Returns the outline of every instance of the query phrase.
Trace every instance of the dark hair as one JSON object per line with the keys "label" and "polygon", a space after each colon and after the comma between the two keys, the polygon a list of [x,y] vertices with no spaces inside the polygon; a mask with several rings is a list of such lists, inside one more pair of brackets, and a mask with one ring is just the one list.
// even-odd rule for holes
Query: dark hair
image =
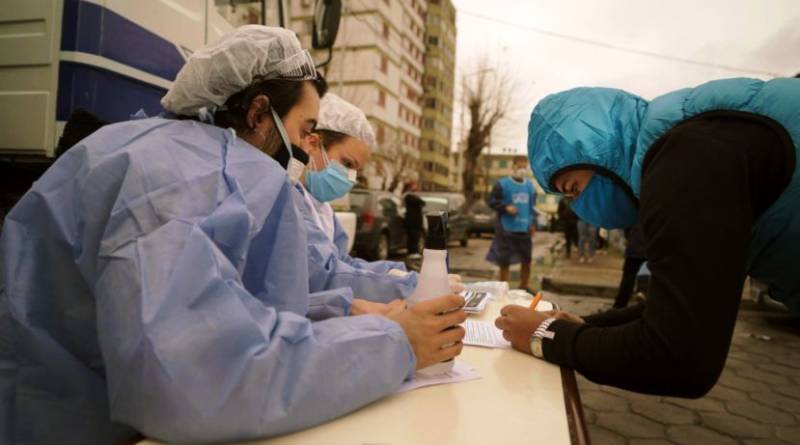
{"label": "dark hair", "polygon": [[330,147],[337,144],[344,142],[349,136],[343,133],[331,130],[322,129],[320,130],[315,130],[314,132],[319,135],[323,145],[326,150]]}
{"label": "dark hair", "polygon": [[513,157],[512,163],[525,162],[527,165],[528,161],[528,157],[526,156],[521,155],[517,155]]}
{"label": "dark hair", "polygon": [[[227,110],[215,112],[214,118],[216,125],[224,128],[231,127],[238,131],[246,129],[246,114],[253,99],[258,95],[262,94],[268,97],[271,105],[280,117],[284,118],[291,108],[295,106],[300,99],[303,85],[306,81],[302,81],[283,79],[270,79],[255,82],[250,86],[228,98],[225,103]],[[316,79],[310,81],[321,98],[328,89],[327,81],[319,74]],[[266,109],[263,113],[269,113]]]}
{"label": "dark hair", "polygon": [[[246,118],[247,112],[252,101],[255,97],[262,94],[268,97],[271,105],[280,117],[284,118],[291,108],[297,104],[302,94],[304,82],[300,81],[280,79],[271,79],[258,81],[241,91],[229,97],[225,103],[226,110],[217,111],[214,116],[215,125],[225,128],[230,127],[238,131],[247,129]],[[267,109],[263,113],[270,113]]]}
{"label": "dark hair", "polygon": [[314,85],[317,91],[320,98],[322,98],[326,93],[328,89],[328,85],[326,80],[319,72],[314,82]]}

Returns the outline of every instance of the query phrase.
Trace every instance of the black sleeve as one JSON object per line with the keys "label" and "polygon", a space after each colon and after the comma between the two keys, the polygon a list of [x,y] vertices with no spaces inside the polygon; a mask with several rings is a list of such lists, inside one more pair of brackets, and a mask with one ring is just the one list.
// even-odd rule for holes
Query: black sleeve
{"label": "black sleeve", "polygon": [[619,309],[611,309],[603,312],[581,317],[589,324],[598,327],[606,327],[622,325],[640,318],[645,308],[645,302],[639,304]]}
{"label": "black sleeve", "polygon": [[503,201],[503,191],[502,187],[499,181],[494,185],[490,194],[487,198],[487,205],[494,210],[504,214],[506,205]]}
{"label": "black sleeve", "polygon": [[654,147],[643,177],[640,211],[652,275],[647,304],[638,317],[620,325],[605,327],[588,324],[580,326],[559,320],[550,325],[556,337],[543,343],[544,358],[552,362],[576,369],[592,381],[644,393],[689,397],[700,397],[712,388],[723,368],[735,323],[745,275],[752,216],[747,177],[747,160],[732,149],[730,138],[718,138],[695,126],[685,125],[674,129]]}

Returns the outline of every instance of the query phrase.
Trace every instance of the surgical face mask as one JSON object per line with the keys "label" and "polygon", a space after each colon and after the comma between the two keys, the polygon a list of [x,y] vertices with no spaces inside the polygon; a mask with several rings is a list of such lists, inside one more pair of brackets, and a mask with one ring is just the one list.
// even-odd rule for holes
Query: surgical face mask
{"label": "surgical face mask", "polygon": [[518,168],[514,170],[514,177],[517,178],[523,178],[527,175],[528,169],[526,168]]}
{"label": "surgical face mask", "polygon": [[305,183],[306,187],[313,197],[322,202],[328,202],[341,197],[348,193],[355,184],[356,178],[356,171],[345,167],[337,161],[329,161],[324,148],[321,148],[326,165],[321,171],[307,171],[305,177]]}
{"label": "surgical face mask", "polygon": [[599,173],[594,173],[591,179],[587,185],[571,205],[572,210],[583,220],[595,226],[609,229],[622,228],[627,228],[635,224],[638,217],[638,211],[632,198],[618,185],[608,178]]}
{"label": "surgical face mask", "polygon": [[[291,180],[295,182],[299,181],[306,164],[309,158],[305,151],[298,146],[291,143],[281,120],[274,108],[270,107],[274,122],[282,141],[282,145],[276,153],[275,159],[280,162],[279,156],[281,152],[288,152],[288,158],[285,164],[281,163],[286,168],[287,174]],[[304,157],[305,161],[298,159]]]}
{"label": "surgical face mask", "polygon": [[302,148],[295,145],[291,145],[292,149],[291,153],[285,144],[282,141],[276,152],[271,156],[285,169],[287,169],[289,161],[292,157],[294,158],[304,165],[309,164],[310,158],[309,156]]}

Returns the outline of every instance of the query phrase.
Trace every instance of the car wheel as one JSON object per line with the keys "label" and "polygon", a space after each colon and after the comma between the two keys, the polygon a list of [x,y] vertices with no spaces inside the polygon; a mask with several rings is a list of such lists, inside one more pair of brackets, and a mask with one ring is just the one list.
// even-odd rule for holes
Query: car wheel
{"label": "car wheel", "polygon": [[388,259],[389,255],[390,247],[390,242],[388,234],[382,233],[379,238],[378,243],[376,247],[375,258],[378,260],[384,260]]}

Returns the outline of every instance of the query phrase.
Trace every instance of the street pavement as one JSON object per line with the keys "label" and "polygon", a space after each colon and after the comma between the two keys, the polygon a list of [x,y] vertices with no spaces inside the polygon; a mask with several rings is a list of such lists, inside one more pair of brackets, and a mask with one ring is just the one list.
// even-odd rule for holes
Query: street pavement
{"label": "street pavement", "polygon": [[[592,443],[596,445],[717,444],[800,444],[800,320],[787,313],[761,307],[745,292],[726,366],[717,384],[705,397],[694,400],[643,395],[593,383],[578,375],[578,381]],[[622,256],[617,252],[599,253],[591,266],[563,258],[563,240],[559,234],[537,233],[534,242],[534,277],[530,287],[536,289],[543,283],[545,288],[568,292],[545,291],[545,296],[565,309],[580,316],[609,308],[621,275]],[[467,248],[454,247],[450,248],[450,267],[453,272],[463,274],[468,281],[497,279],[497,269],[484,259],[490,243],[490,238],[473,239]],[[512,271],[512,289],[518,276]]]}

